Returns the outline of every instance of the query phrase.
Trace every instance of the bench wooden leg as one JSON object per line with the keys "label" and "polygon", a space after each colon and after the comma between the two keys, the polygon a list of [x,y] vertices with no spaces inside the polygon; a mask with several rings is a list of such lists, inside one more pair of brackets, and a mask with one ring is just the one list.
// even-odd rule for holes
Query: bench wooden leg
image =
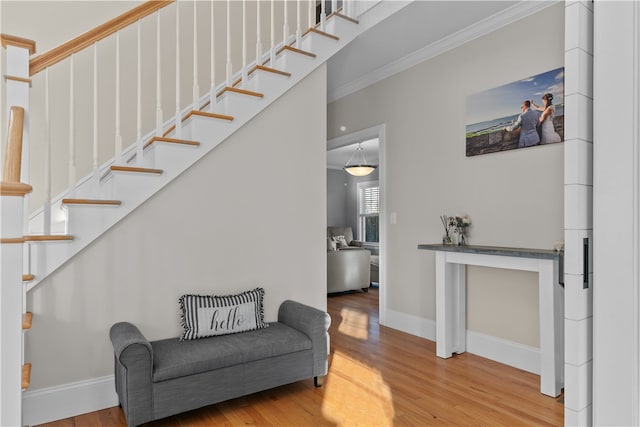
{"label": "bench wooden leg", "polygon": [[326,376],[318,376],[314,377],[314,385],[317,389],[318,388],[322,387],[324,380]]}

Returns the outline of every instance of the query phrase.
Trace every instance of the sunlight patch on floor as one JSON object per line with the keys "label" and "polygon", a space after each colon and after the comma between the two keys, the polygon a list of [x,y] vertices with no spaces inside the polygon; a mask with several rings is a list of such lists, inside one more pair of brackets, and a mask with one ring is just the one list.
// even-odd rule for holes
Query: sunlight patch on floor
{"label": "sunlight patch on floor", "polygon": [[336,350],[333,356],[324,388],[324,397],[322,407],[322,413],[325,418],[342,426],[360,425],[365,426],[392,426],[395,415],[391,389],[383,379],[379,371],[356,360]]}
{"label": "sunlight patch on floor", "polygon": [[340,316],[342,320],[338,328],[338,332],[357,339],[366,340],[368,339],[368,328],[369,318],[368,313],[350,308],[342,308]]}

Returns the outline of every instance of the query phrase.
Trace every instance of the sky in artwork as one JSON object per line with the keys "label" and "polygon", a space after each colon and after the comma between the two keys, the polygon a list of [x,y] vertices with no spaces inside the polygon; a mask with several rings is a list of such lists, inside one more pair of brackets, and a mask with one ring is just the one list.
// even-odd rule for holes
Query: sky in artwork
{"label": "sky in artwork", "polygon": [[542,105],[541,97],[546,93],[553,93],[553,104],[564,104],[564,69],[562,67],[472,95],[467,97],[467,110],[466,124],[468,125],[487,121],[520,113],[521,101],[533,99],[537,105]]}

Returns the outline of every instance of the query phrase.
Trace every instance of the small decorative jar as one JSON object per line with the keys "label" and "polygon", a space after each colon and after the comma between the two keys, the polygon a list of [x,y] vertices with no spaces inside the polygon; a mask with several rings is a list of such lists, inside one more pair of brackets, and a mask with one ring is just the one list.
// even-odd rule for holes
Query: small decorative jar
{"label": "small decorative jar", "polygon": [[453,242],[448,232],[446,232],[443,236],[442,241],[443,245],[452,245],[453,243]]}

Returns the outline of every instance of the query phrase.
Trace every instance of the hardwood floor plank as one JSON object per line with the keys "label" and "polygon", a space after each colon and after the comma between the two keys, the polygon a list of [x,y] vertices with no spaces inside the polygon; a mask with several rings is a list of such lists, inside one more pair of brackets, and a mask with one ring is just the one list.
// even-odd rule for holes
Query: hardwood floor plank
{"label": "hardwood floor plank", "polygon": [[[563,424],[564,409],[561,398],[553,399],[540,393],[538,376],[468,353],[461,354],[445,360],[435,357],[435,343],[378,324],[378,290],[373,288],[367,293],[353,293],[328,297],[328,311],[332,318],[330,332],[331,340],[330,371],[322,388],[314,388],[312,380],[303,381],[221,403],[147,424],[152,427],[185,426],[256,426],[264,427],[299,426],[477,426],[559,426]],[[47,424],[48,427],[93,426],[127,426],[122,410],[116,407]]]}

